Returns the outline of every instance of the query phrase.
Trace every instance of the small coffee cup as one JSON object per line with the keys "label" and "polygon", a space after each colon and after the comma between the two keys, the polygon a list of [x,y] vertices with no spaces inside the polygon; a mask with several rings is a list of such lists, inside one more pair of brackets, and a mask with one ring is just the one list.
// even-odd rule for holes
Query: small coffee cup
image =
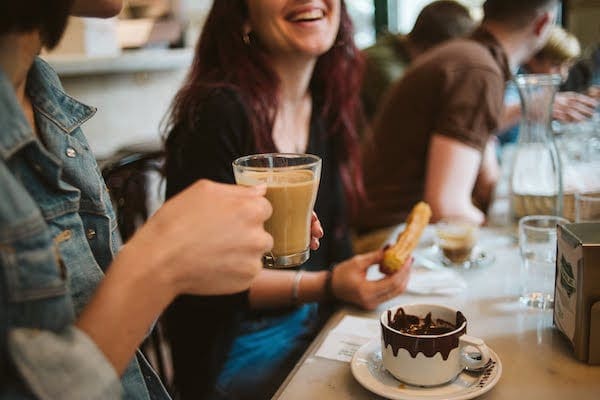
{"label": "small coffee cup", "polygon": [[464,220],[452,218],[443,219],[436,224],[436,230],[437,244],[443,256],[445,263],[458,265],[466,263],[470,261],[472,252],[477,242],[479,229],[477,225]]}
{"label": "small coffee cup", "polygon": [[[413,304],[393,307],[383,312],[380,318],[382,333],[382,351],[383,365],[396,379],[411,385],[427,387],[445,384],[455,379],[465,368],[476,369],[484,367],[490,359],[489,351],[482,339],[466,335],[467,325],[466,319],[460,311],[440,305],[424,304]],[[476,350],[477,358],[472,358],[474,351],[466,351],[469,349]]]}

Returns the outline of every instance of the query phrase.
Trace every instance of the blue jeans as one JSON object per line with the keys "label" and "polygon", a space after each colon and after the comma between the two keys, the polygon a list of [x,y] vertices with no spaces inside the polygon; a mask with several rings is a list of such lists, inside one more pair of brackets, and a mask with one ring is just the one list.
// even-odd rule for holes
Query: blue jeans
{"label": "blue jeans", "polygon": [[244,322],[241,328],[241,333],[235,340],[224,367],[218,379],[214,400],[221,399],[247,399],[258,400],[271,398],[315,336],[320,326],[317,303],[304,305],[288,313],[274,317],[263,317]]}

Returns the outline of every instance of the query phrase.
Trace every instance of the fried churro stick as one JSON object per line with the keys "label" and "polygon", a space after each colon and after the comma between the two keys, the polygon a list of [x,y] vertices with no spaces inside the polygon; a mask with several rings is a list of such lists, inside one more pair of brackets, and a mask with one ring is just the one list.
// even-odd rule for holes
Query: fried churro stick
{"label": "fried churro stick", "polygon": [[391,274],[402,268],[410,257],[412,252],[416,247],[425,228],[428,224],[432,213],[428,204],[424,202],[419,202],[413,208],[407,219],[405,228],[398,236],[395,244],[385,250],[383,260],[380,266],[380,272],[387,274]]}

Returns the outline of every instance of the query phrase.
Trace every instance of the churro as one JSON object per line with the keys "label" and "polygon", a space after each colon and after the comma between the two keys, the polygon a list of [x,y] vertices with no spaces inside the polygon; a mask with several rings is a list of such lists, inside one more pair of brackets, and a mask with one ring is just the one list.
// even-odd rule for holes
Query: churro
{"label": "churro", "polygon": [[424,202],[419,202],[412,209],[406,221],[406,227],[398,236],[395,244],[385,250],[383,260],[379,267],[381,272],[387,274],[391,274],[401,269],[406,263],[411,255],[412,251],[415,249],[424,230],[428,224],[432,213],[429,205]]}

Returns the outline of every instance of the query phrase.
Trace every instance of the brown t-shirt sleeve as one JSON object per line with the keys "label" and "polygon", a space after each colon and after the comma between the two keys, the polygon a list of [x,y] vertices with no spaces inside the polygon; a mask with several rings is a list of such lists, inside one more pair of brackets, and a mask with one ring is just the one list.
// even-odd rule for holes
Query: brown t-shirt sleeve
{"label": "brown t-shirt sleeve", "polygon": [[435,128],[435,133],[450,137],[477,149],[483,151],[488,139],[498,126],[503,104],[504,82],[502,76],[496,71],[486,68],[444,70],[442,89],[440,95],[442,96],[441,106]]}

